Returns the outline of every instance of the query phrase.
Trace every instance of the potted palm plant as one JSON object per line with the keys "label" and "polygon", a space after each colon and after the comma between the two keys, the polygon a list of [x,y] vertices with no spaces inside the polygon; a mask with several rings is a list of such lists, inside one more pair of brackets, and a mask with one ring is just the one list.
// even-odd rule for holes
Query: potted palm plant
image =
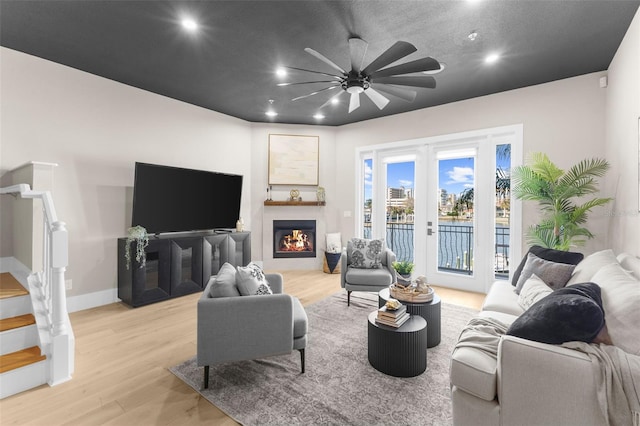
{"label": "potted palm plant", "polygon": [[414,268],[414,263],[404,260],[406,261],[397,261],[392,263],[392,266],[399,276],[397,279],[398,284],[406,287],[411,284],[411,274]]}
{"label": "potted palm plant", "polygon": [[538,202],[542,215],[540,223],[530,226],[527,232],[527,243],[567,251],[573,246],[581,245],[595,236],[585,226],[589,212],[595,207],[607,204],[612,198],[582,198],[598,191],[597,178],[604,176],[609,167],[608,161],[601,159],[585,159],[565,171],[556,166],[545,153],[532,153],[527,165],[515,167],[512,171],[513,195],[519,199]]}

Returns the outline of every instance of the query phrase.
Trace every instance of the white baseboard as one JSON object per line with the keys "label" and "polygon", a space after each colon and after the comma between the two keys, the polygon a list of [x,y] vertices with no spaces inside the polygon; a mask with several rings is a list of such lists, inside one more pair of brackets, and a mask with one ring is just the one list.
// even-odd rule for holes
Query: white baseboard
{"label": "white baseboard", "polygon": [[67,297],[67,309],[69,313],[88,309],[113,303],[119,302],[120,300],[117,296],[117,289],[115,288],[82,295]]}

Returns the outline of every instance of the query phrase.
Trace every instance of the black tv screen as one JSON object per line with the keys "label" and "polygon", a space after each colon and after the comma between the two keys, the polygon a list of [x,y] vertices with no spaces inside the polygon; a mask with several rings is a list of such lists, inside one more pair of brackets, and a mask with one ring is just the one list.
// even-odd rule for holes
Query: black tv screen
{"label": "black tv screen", "polygon": [[229,228],[234,228],[239,217],[243,176],[136,162],[135,169],[132,226],[142,225],[149,234]]}

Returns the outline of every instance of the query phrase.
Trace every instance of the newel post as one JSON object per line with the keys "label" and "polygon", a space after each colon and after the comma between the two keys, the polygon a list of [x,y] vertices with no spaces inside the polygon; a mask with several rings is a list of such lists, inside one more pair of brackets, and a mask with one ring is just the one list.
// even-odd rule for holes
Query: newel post
{"label": "newel post", "polygon": [[51,256],[52,278],[52,311],[53,333],[54,336],[67,333],[67,312],[65,288],[65,273],[68,262],[68,235],[64,222],[57,221],[52,224],[51,239]]}

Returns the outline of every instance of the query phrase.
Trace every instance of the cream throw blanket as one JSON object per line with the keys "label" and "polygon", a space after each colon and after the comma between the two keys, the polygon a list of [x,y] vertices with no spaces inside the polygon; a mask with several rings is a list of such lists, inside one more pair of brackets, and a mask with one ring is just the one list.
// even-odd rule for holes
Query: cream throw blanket
{"label": "cream throw blanket", "polygon": [[[601,409],[608,422],[608,426],[640,426],[640,356],[628,354],[616,347],[602,344],[590,344],[582,342],[567,342],[560,346],[586,353],[591,359]],[[472,347],[482,351],[497,359],[499,341],[508,329],[507,325],[495,319],[477,317],[470,320],[460,334],[456,347]]]}

